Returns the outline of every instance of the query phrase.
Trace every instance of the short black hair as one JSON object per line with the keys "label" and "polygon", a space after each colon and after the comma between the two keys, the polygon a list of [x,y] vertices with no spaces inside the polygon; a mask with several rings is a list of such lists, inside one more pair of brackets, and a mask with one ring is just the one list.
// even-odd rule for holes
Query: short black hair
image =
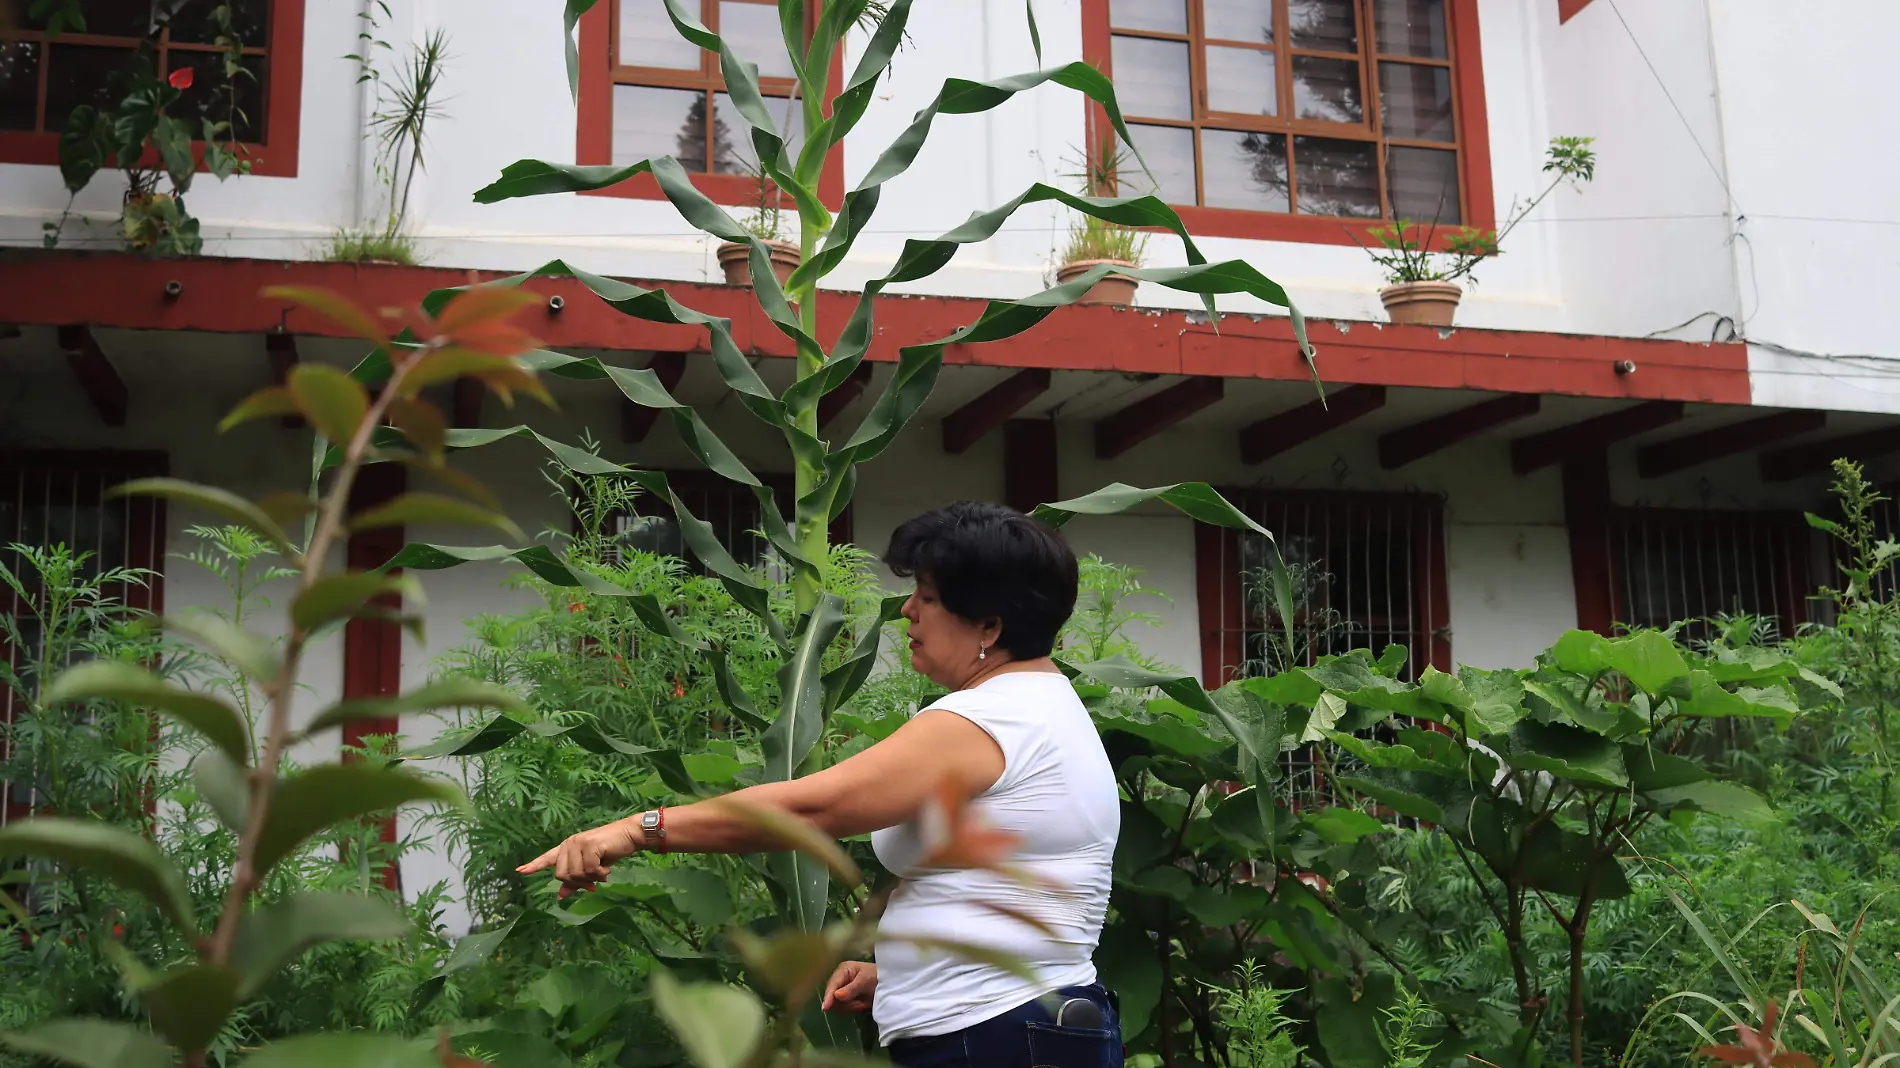
{"label": "short black hair", "polygon": [[1050,655],[1059,631],[1073,613],[1078,593],[1078,562],[1058,531],[1009,507],[965,500],[912,518],[897,527],[883,558],[886,566],[899,577],[917,576],[934,586],[945,609],[970,622],[998,619],[1002,629],[996,644],[1021,660]]}

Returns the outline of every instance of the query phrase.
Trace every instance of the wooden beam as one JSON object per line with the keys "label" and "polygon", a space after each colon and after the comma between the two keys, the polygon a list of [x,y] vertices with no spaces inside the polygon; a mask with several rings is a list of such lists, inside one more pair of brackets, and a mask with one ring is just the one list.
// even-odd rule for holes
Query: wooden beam
{"label": "wooden beam", "polygon": [[1679,401],[1650,401],[1589,418],[1576,423],[1515,439],[1511,446],[1513,471],[1521,476],[1551,464],[1605,452],[1610,445],[1679,421],[1684,415],[1684,404]]}
{"label": "wooden beam", "polygon": [[1611,496],[1607,457],[1600,452],[1565,461],[1561,468],[1562,493],[1569,544],[1578,629],[1610,634],[1616,618],[1614,571],[1609,522]]}
{"label": "wooden beam", "polygon": [[1541,397],[1535,394],[1509,394],[1426,420],[1415,425],[1386,433],[1377,440],[1381,466],[1388,470],[1399,468],[1500,426],[1536,414],[1541,407]]}
{"label": "wooden beam", "polygon": [[[274,331],[264,335],[266,352],[273,384],[284,386],[291,371],[300,360],[295,335],[282,331]],[[290,414],[280,417],[280,425],[288,429],[298,429],[306,424],[300,415]]]}
{"label": "wooden beam", "polygon": [[1095,423],[1095,448],[1098,459],[1111,459],[1121,455],[1147,439],[1175,426],[1220,400],[1224,394],[1224,379],[1212,377],[1192,377],[1135,402]]}
{"label": "wooden beam", "polygon": [[457,378],[452,385],[451,424],[457,429],[475,429],[481,426],[482,409],[486,394],[486,387],[480,380],[471,378]]}
{"label": "wooden beam", "polygon": [[1058,445],[1055,422],[1047,419],[1009,420],[1003,424],[1005,501],[1009,507],[1026,514],[1040,504],[1060,500],[1058,485]]}
{"label": "wooden beam", "polygon": [[821,430],[828,426],[842,411],[856,401],[868,387],[872,379],[873,367],[869,361],[864,361],[857,366],[843,384],[820,398],[818,408],[818,425]]}
{"label": "wooden beam", "polygon": [[1326,398],[1324,402],[1317,400],[1256,422],[1242,429],[1239,434],[1241,460],[1245,465],[1258,463],[1338,428],[1384,406],[1387,390],[1382,386],[1357,386],[1342,390]]}
{"label": "wooden beam", "polygon": [[1836,458],[1844,458],[1862,460],[1900,451],[1900,424],[1807,444],[1799,445],[1761,454],[1760,473],[1763,481],[1785,481],[1826,470]]}
{"label": "wooden beam", "polygon": [[993,430],[1011,420],[1031,402],[1050,388],[1052,375],[1048,368],[1033,368],[1020,371],[964,405],[942,421],[943,450],[954,455],[960,455]]}
{"label": "wooden beam", "polygon": [[98,345],[88,326],[59,326],[57,333],[58,346],[63,350],[68,365],[103,423],[110,427],[124,427],[127,419],[129,392],[125,383]]}
{"label": "wooden beam", "polygon": [[1781,412],[1717,428],[1644,447],[1637,452],[1637,472],[1644,479],[1660,477],[1742,452],[1753,451],[1777,441],[1821,429],[1827,423],[1824,411],[1797,410]]}
{"label": "wooden beam", "polygon": [[[623,396],[621,400],[621,440],[626,443],[639,443],[644,441],[660,414],[659,410],[638,405]],[[679,386],[686,364],[687,354],[683,352],[655,352],[647,368],[654,372],[661,386],[670,393]]]}

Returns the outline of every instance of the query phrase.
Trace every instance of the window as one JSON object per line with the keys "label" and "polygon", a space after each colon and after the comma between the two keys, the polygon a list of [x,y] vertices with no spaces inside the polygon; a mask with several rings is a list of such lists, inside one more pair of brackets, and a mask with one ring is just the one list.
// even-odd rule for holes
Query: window
{"label": "window", "polygon": [[[717,57],[680,37],[666,14],[663,0],[608,0],[584,16],[579,28],[582,71],[577,159],[584,164],[626,164],[661,156],[674,156],[704,193],[725,204],[752,205],[759,197],[756,159],[746,126],[727,93]],[[802,139],[803,103],[794,97],[795,79],[785,52],[775,0],[700,0],[701,22],[725,38],[736,54],[759,65],[760,87],[781,134],[795,148]],[[825,200],[834,202],[842,196],[841,154],[834,148],[820,181]],[[656,198],[662,195],[649,175],[602,192],[618,195]],[[843,75],[841,48],[828,83],[834,94]]]}
{"label": "window", "polygon": [[[1179,209],[1192,230],[1215,235],[1351,243],[1382,220],[1408,219],[1449,229],[1463,224],[1485,227],[1493,223],[1474,0],[1087,0],[1084,43],[1090,60],[1113,76],[1131,137],[1149,170],[1143,174],[1130,152],[1108,162],[1125,194],[1152,190]],[[1107,129],[1093,105],[1095,131]],[[1105,134],[1090,140],[1098,154]]]}
{"label": "window", "polygon": [[1722,615],[1754,615],[1774,625],[1781,637],[1793,636],[1796,627],[1810,618],[1808,599],[1815,587],[1813,566],[1817,549],[1813,532],[1799,513],[1727,511],[1628,507],[1612,509],[1608,523],[1613,622],[1627,626],[1664,628],[1686,620],[1685,638],[1707,638],[1707,620]]}
{"label": "window", "polygon": [[[163,611],[164,501],[148,497],[105,498],[105,490],[130,478],[166,474],[166,460],[161,453],[0,453],[0,561],[21,580],[29,597],[40,593],[34,569],[26,565],[12,545],[47,547],[59,544],[89,555],[84,570],[92,576],[117,567],[154,570],[145,585],[129,584],[106,592],[127,606],[156,612]],[[33,656],[39,636],[36,625],[15,591],[0,583],[0,612],[14,617],[25,648],[15,647],[0,630],[0,657],[20,671]],[[0,780],[0,825],[31,810],[32,797],[14,795],[14,785]],[[0,722],[12,722],[19,696],[0,685]]]}
{"label": "window", "polygon": [[[86,33],[46,34],[46,17],[27,14],[17,28],[0,26],[0,162],[57,164],[57,139],[71,111],[79,105],[115,102],[115,81],[130,65],[161,11],[178,12],[151,40],[161,75],[192,67],[193,83],[170,113],[198,128],[201,118],[225,119],[228,102],[222,98],[222,59],[208,2],[176,4],[166,0],[90,0],[85,5]],[[304,0],[230,0],[249,78],[236,78],[238,108],[245,114],[237,133],[250,149],[253,174],[295,176],[301,91]]]}

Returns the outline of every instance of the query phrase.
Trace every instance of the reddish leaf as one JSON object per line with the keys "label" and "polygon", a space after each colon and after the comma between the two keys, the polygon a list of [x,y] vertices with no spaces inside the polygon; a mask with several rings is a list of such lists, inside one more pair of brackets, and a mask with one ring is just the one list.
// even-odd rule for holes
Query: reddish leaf
{"label": "reddish leaf", "polygon": [[315,287],[277,286],[262,290],[262,296],[287,300],[304,306],[348,329],[352,334],[381,348],[389,346],[389,337],[376,318],[334,291]]}
{"label": "reddish leaf", "polygon": [[464,290],[445,307],[434,323],[435,335],[457,346],[497,356],[512,356],[536,347],[538,343],[523,329],[506,321],[541,298],[537,294],[512,287],[485,286]]}

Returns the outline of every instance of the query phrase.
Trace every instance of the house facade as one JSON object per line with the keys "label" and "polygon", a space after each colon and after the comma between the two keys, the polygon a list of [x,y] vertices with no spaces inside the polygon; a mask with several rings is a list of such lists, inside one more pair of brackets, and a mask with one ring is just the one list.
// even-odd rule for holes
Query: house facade
{"label": "house facade", "polygon": [[[1882,69],[1876,44],[1900,34],[1900,10],[1882,0],[1834,0],[1822,10],[1753,0],[1035,0],[1043,66],[1084,58],[1111,74],[1152,178],[1213,259],[1243,258],[1284,285],[1307,316],[1328,401],[1320,406],[1281,308],[1225,297],[1213,324],[1190,296],[1144,284],[1133,308],[1067,307],[1014,340],[950,349],[936,392],[900,444],[862,471],[848,536],[874,550],[908,514],[971,496],[1026,506],[1119,483],[1213,482],[1276,532],[1333,644],[1407,644],[1414,664],[1520,666],[1565,630],[1749,611],[1794,628],[1832,565],[1800,514],[1825,505],[1829,460],[1853,455],[1881,476],[1900,447],[1900,353],[1872,315],[1900,274],[1887,240],[1900,220],[1886,176],[1900,113],[1852,102]],[[666,281],[684,304],[725,317],[770,382],[790,381],[790,347],[721,276],[713,251],[649,185],[478,205],[471,195],[518,158],[601,164],[674,153],[713,198],[742,210],[756,194],[714,65],[671,37],[658,0],[600,0],[575,27],[578,92],[570,96],[559,7],[494,0],[394,0],[374,29],[396,57],[439,28],[450,52],[409,210],[424,267],[318,262],[335,230],[379,222],[388,193],[375,168],[374,89],[355,58],[372,4],[345,0],[240,2],[252,173],[192,186],[205,256],[171,261],[125,253],[115,227],[124,187],[106,170],[69,204],[56,157],[62,119],[138,41],[139,19],[97,17],[83,37],[0,23],[0,244],[0,394],[0,542],[71,539],[114,561],[162,570],[153,607],[221,603],[217,580],[179,559],[201,514],[101,500],[100,489],[133,474],[163,472],[256,494],[302,486],[312,461],[309,429],[266,420],[217,436],[216,417],[301,359],[353,365],[362,346],[259,290],[274,284],[329,286],[371,307],[417,302],[429,290],[561,260],[606,276]],[[908,238],[935,235],[1039,182],[1075,186],[1101,129],[1081,94],[1048,85],[982,115],[941,117],[915,167],[886,186],[879,214],[830,284],[852,285],[886,272]],[[1169,596],[1144,648],[1215,683],[1256,656],[1250,575],[1265,564],[1264,544],[1158,512],[1077,522],[1075,546],[1144,570],[1143,583]],[[849,433],[889,378],[898,346],[945,335],[998,298],[1045,289],[1070,224],[1059,205],[1033,205],[925,282],[897,286],[880,301],[870,371],[826,405],[827,433]],[[1038,67],[1020,0],[924,0],[869,113],[827,167],[827,196],[851,187],[946,77],[990,79]],[[1594,137],[1595,181],[1551,193],[1479,270],[1450,329],[1389,324],[1365,244],[1381,219],[1493,227],[1546,187],[1545,147],[1557,136]],[[633,321],[565,279],[543,279],[531,326],[550,348],[660,372],[760,472],[782,455],[768,431],[722,398],[702,332]],[[363,621],[315,652],[304,707],[422,682],[471,616],[524,603],[498,570],[470,567],[427,577],[426,641]],[[529,424],[563,442],[592,437],[613,460],[674,471],[694,465],[671,431],[597,383],[554,382],[556,413],[449,399],[460,426]],[[531,444],[510,442],[458,457],[528,530],[566,525]],[[760,0],[703,0],[703,17],[761,65],[765,93],[783,98],[786,72],[765,59],[777,23]],[[352,542],[350,561],[372,567],[405,540],[468,542],[467,531],[412,529]],[[167,70],[205,62],[204,32],[172,27],[160,43]],[[742,533],[743,501],[707,485],[702,499]],[[1145,248],[1150,266],[1184,263],[1178,243],[1155,234]],[[821,295],[821,322],[842,322],[847,296]],[[66,211],[58,249],[41,249],[43,227]]]}

